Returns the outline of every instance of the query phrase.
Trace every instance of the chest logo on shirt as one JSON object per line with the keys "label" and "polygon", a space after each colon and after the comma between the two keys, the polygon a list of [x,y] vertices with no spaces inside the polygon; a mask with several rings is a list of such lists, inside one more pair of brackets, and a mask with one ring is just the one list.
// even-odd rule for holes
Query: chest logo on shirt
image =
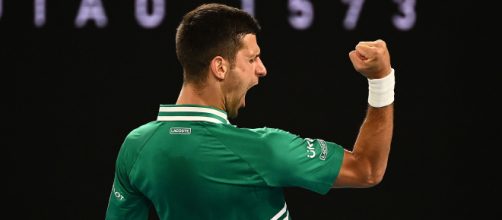
{"label": "chest logo on shirt", "polygon": [[170,134],[175,135],[190,135],[191,133],[191,128],[181,127],[171,127],[170,130]]}

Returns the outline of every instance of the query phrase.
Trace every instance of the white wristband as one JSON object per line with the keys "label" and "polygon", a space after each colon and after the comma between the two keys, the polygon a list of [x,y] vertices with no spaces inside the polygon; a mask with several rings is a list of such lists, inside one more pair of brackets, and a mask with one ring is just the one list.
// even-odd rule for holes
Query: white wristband
{"label": "white wristband", "polygon": [[381,107],[389,105],[394,102],[394,93],[395,81],[394,70],[395,69],[391,68],[391,72],[383,78],[377,79],[368,79],[369,89],[368,103],[373,107]]}

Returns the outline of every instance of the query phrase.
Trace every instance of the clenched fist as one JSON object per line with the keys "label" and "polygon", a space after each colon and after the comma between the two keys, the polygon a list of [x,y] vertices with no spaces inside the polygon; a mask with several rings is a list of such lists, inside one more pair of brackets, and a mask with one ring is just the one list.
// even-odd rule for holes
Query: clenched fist
{"label": "clenched fist", "polygon": [[352,50],[349,54],[350,59],[356,71],[360,73],[369,79],[377,79],[382,78],[389,74],[391,71],[390,56],[386,44],[383,40],[378,40],[374,41],[364,41],[360,42],[356,45],[355,50]]}

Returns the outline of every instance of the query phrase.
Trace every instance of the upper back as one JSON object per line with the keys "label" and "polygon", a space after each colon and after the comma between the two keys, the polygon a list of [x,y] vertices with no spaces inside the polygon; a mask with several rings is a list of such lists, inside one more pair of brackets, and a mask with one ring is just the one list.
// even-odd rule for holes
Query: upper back
{"label": "upper back", "polygon": [[[153,203],[161,219],[198,219],[216,214],[215,219],[255,219],[270,218],[285,205],[282,193],[282,189],[269,187],[261,176],[240,152],[235,152],[235,148],[255,148],[258,152],[261,146],[259,139],[255,138],[256,133],[247,129],[241,129],[229,124],[226,119],[204,115],[183,116],[171,113],[164,117],[160,114],[158,121],[151,122],[136,129],[129,134],[123,144],[117,163],[117,167],[124,167],[120,175],[129,191],[140,193]],[[182,116],[192,120],[207,116],[212,118],[204,121],[183,121]],[[217,124],[213,119],[223,122]],[[167,119],[175,119],[178,121],[171,121]]]}

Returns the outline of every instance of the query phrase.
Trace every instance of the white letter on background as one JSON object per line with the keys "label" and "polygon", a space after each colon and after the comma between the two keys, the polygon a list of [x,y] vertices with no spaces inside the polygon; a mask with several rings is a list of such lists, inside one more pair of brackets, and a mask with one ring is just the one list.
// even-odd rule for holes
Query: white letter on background
{"label": "white letter on background", "polygon": [[255,15],[254,12],[255,8],[254,6],[255,0],[241,0],[241,9],[245,11],[251,15],[253,16]]}
{"label": "white letter on background", "polygon": [[77,17],[76,16],[75,25],[78,27],[82,27],[90,20],[95,20],[96,25],[99,27],[104,27],[107,23],[107,18],[104,9],[102,5],[101,0],[82,0]]}
{"label": "white letter on background", "polygon": [[303,30],[309,28],[313,22],[314,16],[314,10],[313,5],[310,1],[306,0],[289,0],[288,3],[289,10],[291,14],[289,17],[289,22],[295,29],[299,30]]}
{"label": "white letter on background", "polygon": [[165,0],[153,0],[153,7],[152,5],[153,10],[151,14],[148,13],[148,1],[150,0],[136,0],[135,15],[138,22],[142,27],[147,28],[154,28],[158,26],[162,21],[165,15]]}
{"label": "white letter on background", "polygon": [[34,5],[34,22],[36,27],[41,27],[45,24],[46,18],[46,7],[45,0],[35,0]]}
{"label": "white letter on background", "polygon": [[416,21],[416,16],[415,7],[416,1],[414,0],[394,0],[395,3],[399,4],[399,11],[403,14],[401,15],[394,15],[393,20],[394,25],[399,29],[403,31],[406,31],[411,29],[414,25]]}
{"label": "white letter on background", "polygon": [[342,2],[349,5],[345,18],[343,22],[344,27],[348,30],[352,30],[356,27],[358,20],[359,19],[361,10],[364,3],[364,0],[342,0]]}
{"label": "white letter on background", "polygon": [[0,0],[0,20],[2,16],[3,6],[3,2],[4,1]]}

